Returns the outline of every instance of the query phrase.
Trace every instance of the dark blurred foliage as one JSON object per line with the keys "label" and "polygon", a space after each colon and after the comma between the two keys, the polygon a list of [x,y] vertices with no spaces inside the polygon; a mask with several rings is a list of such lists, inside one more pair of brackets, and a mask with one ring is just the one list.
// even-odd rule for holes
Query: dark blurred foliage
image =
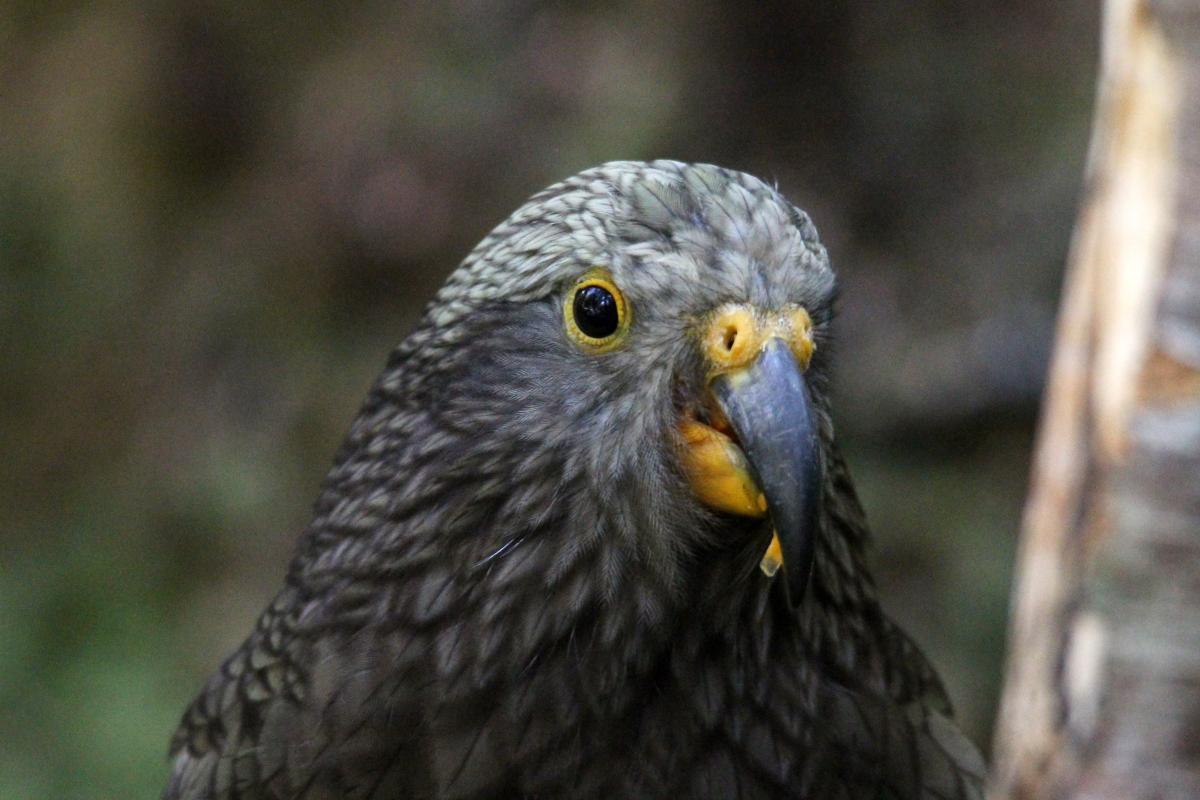
{"label": "dark blurred foliage", "polygon": [[9,3],[0,13],[0,352],[3,356],[0,505],[5,512],[0,577],[0,797],[153,797],[165,776],[165,742],[182,707],[274,591],[328,462],[370,381],[446,274],[478,239],[539,187],[605,159],[667,157],[715,162],[773,179],[815,218],[843,279],[838,388],[839,427],[879,538],[875,561],[886,602],[942,667],[970,734],[987,743],[1001,664],[1008,586],[1036,409],[1085,148],[1096,52],[1095,4],[1074,0],[964,3],[943,0],[728,4],[706,2],[541,5],[233,3]]}

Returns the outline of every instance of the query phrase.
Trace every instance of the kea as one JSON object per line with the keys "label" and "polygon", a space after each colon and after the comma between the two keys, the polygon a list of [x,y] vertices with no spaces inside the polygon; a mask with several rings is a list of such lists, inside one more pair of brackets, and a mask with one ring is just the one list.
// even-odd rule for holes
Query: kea
{"label": "kea", "polygon": [[170,800],[389,798],[872,798],[948,800],[982,797],[983,762],[953,721],[945,689],[924,654],[881,609],[866,559],[869,529],[835,437],[829,396],[835,275],[810,217],[754,176],[713,166],[660,161],[607,163],[538,192],[479,243],[431,301],[417,327],[393,352],[334,459],[280,591],[184,714],[171,746]]}

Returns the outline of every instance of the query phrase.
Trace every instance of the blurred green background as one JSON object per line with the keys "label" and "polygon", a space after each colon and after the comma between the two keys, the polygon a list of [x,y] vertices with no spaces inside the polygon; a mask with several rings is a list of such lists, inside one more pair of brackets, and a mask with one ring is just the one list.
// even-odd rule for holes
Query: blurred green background
{"label": "blurred green background", "polygon": [[166,777],[165,744],[184,705],[273,593],[328,463],[371,380],[445,275],[480,237],[538,188],[605,159],[666,157],[714,162],[772,179],[815,219],[845,284],[839,326],[838,425],[879,539],[874,561],[887,604],[942,668],[969,733],[986,746],[998,687],[1012,557],[1060,278],[1080,183],[1096,65],[1096,4],[1080,0],[940,1],[602,3],[263,4],[200,2],[0,3],[0,350],[3,360],[0,479],[0,799],[155,797]]}

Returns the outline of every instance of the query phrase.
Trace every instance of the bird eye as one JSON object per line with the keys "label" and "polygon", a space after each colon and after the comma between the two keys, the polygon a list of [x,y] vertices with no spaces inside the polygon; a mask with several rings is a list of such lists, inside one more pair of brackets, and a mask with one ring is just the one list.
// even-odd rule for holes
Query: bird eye
{"label": "bird eye", "polygon": [[602,286],[589,285],[576,290],[573,306],[575,322],[582,332],[589,337],[599,339],[606,338],[616,332],[619,322],[617,302],[611,292]]}
{"label": "bird eye", "polygon": [[567,332],[573,340],[593,351],[610,349],[622,338],[629,321],[628,309],[623,296],[606,271],[598,269],[586,274],[577,282],[566,299],[564,313]]}

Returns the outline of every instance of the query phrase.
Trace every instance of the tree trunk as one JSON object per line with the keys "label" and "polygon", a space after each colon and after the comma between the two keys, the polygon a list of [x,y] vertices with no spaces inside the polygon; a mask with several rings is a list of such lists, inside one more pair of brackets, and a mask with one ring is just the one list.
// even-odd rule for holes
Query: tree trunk
{"label": "tree trunk", "polygon": [[1200,0],[1106,0],[1100,81],[1084,198],[1071,255],[1020,548],[1007,678],[999,716],[991,793],[993,800],[1039,798],[1200,798]]}

